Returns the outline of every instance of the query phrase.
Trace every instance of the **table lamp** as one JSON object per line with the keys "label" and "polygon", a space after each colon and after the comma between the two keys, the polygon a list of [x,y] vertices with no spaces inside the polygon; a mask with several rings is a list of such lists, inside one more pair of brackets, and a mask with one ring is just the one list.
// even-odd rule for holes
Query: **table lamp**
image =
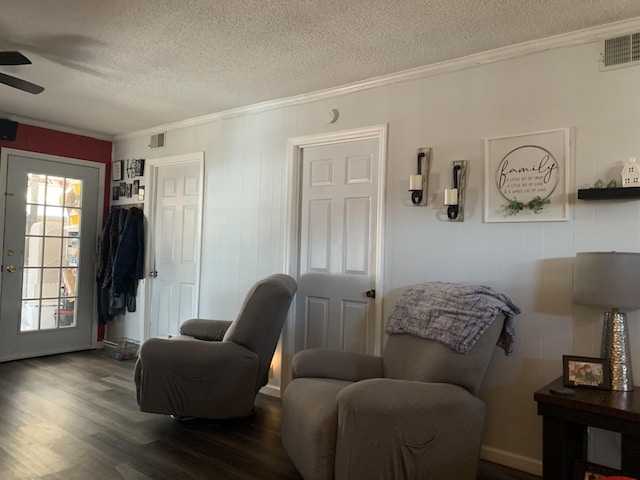
{"label": "table lamp", "polygon": [[626,315],[623,311],[640,309],[640,253],[602,252],[584,252],[576,254],[574,265],[573,292],[573,303],[607,309],[604,315],[603,331],[601,349],[601,357],[610,359],[611,367],[611,389],[619,391],[633,391],[632,369]]}

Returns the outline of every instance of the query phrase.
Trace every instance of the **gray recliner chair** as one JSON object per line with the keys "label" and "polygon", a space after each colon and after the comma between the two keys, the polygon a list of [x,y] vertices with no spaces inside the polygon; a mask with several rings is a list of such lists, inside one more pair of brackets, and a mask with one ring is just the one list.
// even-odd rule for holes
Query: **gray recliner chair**
{"label": "gray recliner chair", "polygon": [[293,357],[294,380],[289,383],[283,395],[282,418],[282,441],[285,449],[305,480],[371,480],[390,479],[475,480],[483,434],[485,410],[484,403],[476,396],[504,324],[504,317],[499,315],[466,355],[459,353],[440,343],[408,334],[394,334],[389,337],[382,357],[319,349],[300,351]]}
{"label": "gray recliner chair", "polygon": [[292,299],[297,289],[295,279],[283,274],[275,274],[257,282],[247,295],[235,321],[194,319],[185,321],[180,328],[181,335],[170,339],[152,337],[142,344],[134,375],[138,405],[142,411],[185,417],[222,419],[248,416],[252,413],[256,394],[267,383],[270,366]]}

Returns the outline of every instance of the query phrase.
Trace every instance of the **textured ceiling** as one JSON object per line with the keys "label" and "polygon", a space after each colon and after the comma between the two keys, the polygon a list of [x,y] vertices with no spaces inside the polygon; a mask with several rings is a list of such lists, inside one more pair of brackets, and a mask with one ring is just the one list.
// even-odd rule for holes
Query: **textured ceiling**
{"label": "textured ceiling", "polygon": [[0,112],[111,136],[266,101],[312,92],[510,45],[640,16],[640,0],[233,0],[0,0],[0,50],[19,50],[32,60],[33,66],[0,67],[0,71],[45,86],[43,94],[33,95],[0,85]]}

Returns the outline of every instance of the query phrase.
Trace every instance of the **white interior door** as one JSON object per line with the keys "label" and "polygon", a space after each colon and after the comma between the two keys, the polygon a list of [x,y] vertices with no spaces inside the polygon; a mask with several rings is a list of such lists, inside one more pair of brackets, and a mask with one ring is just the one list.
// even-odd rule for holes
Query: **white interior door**
{"label": "white interior door", "polygon": [[99,196],[102,191],[100,167],[91,166],[20,155],[8,154],[3,167],[3,182],[5,186],[2,269],[0,300],[0,360],[23,358],[88,348],[92,345],[94,333],[95,252],[96,248]]}
{"label": "white interior door", "polygon": [[300,221],[300,233],[299,286],[296,303],[296,349],[318,347],[372,354],[376,351],[375,313],[374,290],[376,283],[376,233],[377,227],[379,140],[367,139],[304,148],[302,155],[302,179]]}
{"label": "white interior door", "polygon": [[183,321],[197,316],[201,233],[202,175],[202,164],[199,160],[177,164],[159,165],[155,170],[156,178],[155,185],[153,225],[153,260],[151,280],[151,313],[149,321],[149,335],[153,337],[179,334],[179,326]]}

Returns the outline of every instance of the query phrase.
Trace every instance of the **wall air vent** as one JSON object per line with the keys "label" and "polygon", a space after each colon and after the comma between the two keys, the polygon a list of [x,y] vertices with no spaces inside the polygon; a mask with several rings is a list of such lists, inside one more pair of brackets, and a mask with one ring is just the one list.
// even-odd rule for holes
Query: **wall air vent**
{"label": "wall air vent", "polygon": [[600,70],[603,71],[640,64],[640,33],[636,33],[608,39],[603,41],[601,55]]}
{"label": "wall air vent", "polygon": [[165,133],[160,133],[151,136],[150,139],[149,147],[152,148],[160,148],[165,146]]}

